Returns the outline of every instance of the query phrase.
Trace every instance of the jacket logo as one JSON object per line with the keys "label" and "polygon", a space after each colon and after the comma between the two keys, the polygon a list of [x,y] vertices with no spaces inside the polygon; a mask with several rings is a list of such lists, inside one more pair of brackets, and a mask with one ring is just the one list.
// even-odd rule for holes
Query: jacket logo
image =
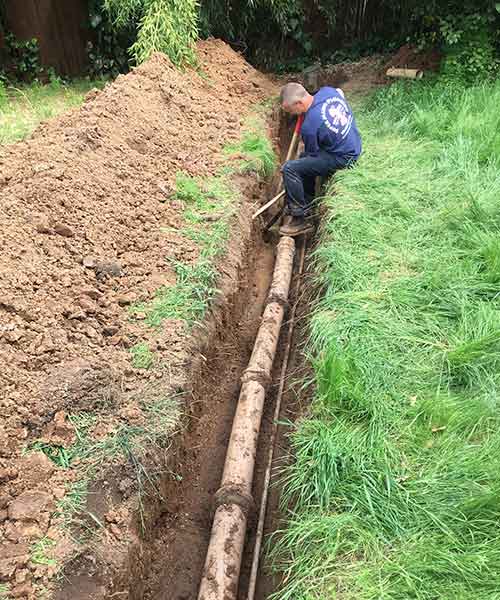
{"label": "jacket logo", "polygon": [[321,108],[321,114],[323,122],[326,126],[326,127],[337,135],[340,134],[342,138],[345,138],[351,129],[353,118],[346,103],[342,99],[335,97],[326,99]]}

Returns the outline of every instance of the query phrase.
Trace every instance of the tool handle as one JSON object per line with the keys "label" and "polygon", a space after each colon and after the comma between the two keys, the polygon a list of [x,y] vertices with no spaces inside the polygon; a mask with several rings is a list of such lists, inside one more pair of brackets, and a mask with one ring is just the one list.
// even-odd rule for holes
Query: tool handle
{"label": "tool handle", "polygon": [[264,212],[274,204],[282,197],[286,194],[284,190],[282,190],[275,196],[269,201],[258,209],[252,216],[252,220],[253,220],[258,217],[258,216]]}
{"label": "tool handle", "polygon": [[303,123],[304,119],[304,114],[300,114],[297,119],[294,131],[297,135],[300,134],[301,127]]}
{"label": "tool handle", "polygon": [[304,119],[304,115],[299,115],[296,122],[291,142],[288,151],[285,162],[291,159],[295,152],[298,145],[301,126]]}

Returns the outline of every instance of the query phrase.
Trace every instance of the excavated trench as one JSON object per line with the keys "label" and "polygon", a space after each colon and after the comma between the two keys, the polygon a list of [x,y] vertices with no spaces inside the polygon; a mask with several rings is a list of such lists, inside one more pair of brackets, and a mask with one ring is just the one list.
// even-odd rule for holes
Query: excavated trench
{"label": "excavated trench", "polygon": [[[66,569],[63,583],[56,595],[57,600],[97,598],[128,598],[132,600],[196,600],[199,591],[216,509],[216,494],[220,489],[234,419],[242,387],[242,376],[251,380],[251,389],[266,388],[257,448],[250,452],[255,455],[254,477],[247,491],[255,499],[246,517],[247,528],[237,594],[232,586],[229,595],[219,595],[226,600],[246,600],[249,582],[265,472],[275,419],[274,413],[282,360],[289,341],[286,334],[290,308],[297,301],[297,257],[306,241],[302,238],[281,244],[277,230],[263,233],[261,221],[251,219],[256,204],[243,200],[232,228],[231,240],[221,270],[220,290],[203,325],[193,332],[190,385],[185,397],[181,431],[173,438],[163,457],[151,457],[160,466],[153,490],[143,495],[141,513],[134,518],[136,523],[130,530],[132,540],[110,550],[120,550],[123,561],[102,553],[97,546],[76,557]],[[265,386],[260,373],[254,379],[249,363],[251,356],[258,371],[260,366],[252,354],[262,325],[268,320],[275,331],[277,313],[283,313],[283,325],[276,344],[276,352],[272,369],[265,377]],[[279,179],[279,173],[266,185],[245,176],[236,181],[245,198],[263,201],[272,197]],[[275,119],[274,133],[283,162],[293,134],[294,120],[281,117]],[[286,303],[283,293],[283,277],[273,278],[277,255],[284,257],[290,272],[290,251],[295,246],[292,276],[285,286],[291,290]],[[265,600],[276,587],[276,582],[265,573],[265,566],[261,562],[254,599]],[[264,535],[276,529],[278,515],[278,489],[271,486]],[[293,419],[293,394],[285,392],[282,403],[282,418]],[[279,431],[273,468],[284,454],[285,434]],[[108,509],[105,502],[102,507],[88,505],[88,510],[103,520]],[[120,479],[120,472],[105,474],[105,483],[112,488]],[[223,546],[226,557],[232,555],[233,540],[230,535]],[[97,489],[88,499],[96,502],[101,497]],[[293,343],[290,358],[292,371],[295,354]],[[239,463],[237,451],[232,462]],[[266,349],[264,362],[269,362]]]}
{"label": "excavated trench", "polygon": [[[279,236],[275,234],[262,235],[260,221],[255,221],[244,251],[245,260],[238,270],[238,285],[235,293],[221,301],[209,348],[205,351],[193,382],[186,428],[181,437],[172,467],[172,472],[162,489],[163,500],[149,524],[139,549],[131,559],[126,577],[115,589],[127,590],[128,598],[135,600],[193,600],[197,598],[208,546],[214,513],[214,495],[220,487],[225,458],[241,387],[241,378],[249,362],[272,280]],[[261,497],[267,453],[272,430],[274,407],[285,343],[284,339],[286,327],[282,327],[270,383],[267,388],[257,452],[252,493],[257,502],[248,515],[248,528],[240,576],[238,599],[246,598],[259,508],[258,501]],[[273,589],[276,583],[260,568],[255,597],[264,600]],[[271,488],[265,534],[274,529],[277,517],[277,492]],[[282,120],[279,130],[279,140],[283,159],[291,137],[290,121]],[[283,413],[289,417],[288,397],[286,393],[283,402]],[[291,291],[289,306],[295,302],[295,291]],[[296,245],[298,250],[305,241],[299,238]],[[278,455],[283,440],[278,438]],[[293,280],[290,290],[297,290]],[[295,358],[292,345],[291,362]],[[288,319],[285,311],[284,325]]]}

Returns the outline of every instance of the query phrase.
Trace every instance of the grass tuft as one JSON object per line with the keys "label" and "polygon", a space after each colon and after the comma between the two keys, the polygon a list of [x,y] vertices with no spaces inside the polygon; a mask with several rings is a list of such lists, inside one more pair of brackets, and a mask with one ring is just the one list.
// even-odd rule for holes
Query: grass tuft
{"label": "grass tuft", "polygon": [[234,213],[237,196],[227,179],[223,176],[212,177],[205,179],[192,177],[178,172],[176,179],[176,198],[184,203],[184,218],[187,226],[179,232],[197,244],[200,250],[198,259],[193,265],[174,260],[170,261],[177,277],[175,285],[163,287],[157,290],[155,299],[151,303],[135,305],[132,309],[132,314],[139,312],[146,314],[146,323],[153,327],[159,327],[165,319],[176,319],[184,321],[189,328],[201,320],[216,292],[215,283],[217,273],[214,259],[224,252],[225,244],[229,237],[230,220]]}
{"label": "grass tuft", "polygon": [[246,123],[246,127],[241,140],[234,144],[227,145],[224,149],[225,153],[236,166],[237,171],[245,173],[254,172],[264,177],[271,177],[276,169],[277,165],[277,158],[270,139],[266,130],[266,124],[263,117],[255,117]]}
{"label": "grass tuft", "polygon": [[42,538],[32,545],[30,556],[30,562],[35,565],[56,566],[57,562],[54,558],[51,557],[51,551],[56,547],[56,542],[46,537]]}
{"label": "grass tuft", "polygon": [[149,369],[153,365],[154,361],[154,354],[146,343],[138,343],[130,348],[130,352],[132,356],[132,364],[134,368],[139,369]]}
{"label": "grass tuft", "polygon": [[71,461],[71,456],[63,446],[48,443],[40,441],[36,441],[28,447],[26,451],[38,451],[42,452],[56,465],[60,468],[65,469],[69,468]]}

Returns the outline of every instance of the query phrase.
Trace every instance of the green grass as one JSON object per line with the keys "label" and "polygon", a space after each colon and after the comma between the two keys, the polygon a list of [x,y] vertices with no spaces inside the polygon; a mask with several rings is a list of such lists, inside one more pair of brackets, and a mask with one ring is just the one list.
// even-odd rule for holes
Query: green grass
{"label": "green grass", "polygon": [[206,178],[190,176],[181,172],[177,173],[175,199],[184,205],[185,227],[179,232],[199,247],[199,258],[193,263],[188,264],[174,260],[170,261],[176,275],[176,285],[161,287],[151,302],[138,304],[131,308],[131,314],[143,313],[148,326],[158,328],[166,319],[182,320],[188,328],[202,320],[211,301],[216,293],[216,280],[217,276],[216,259],[224,253],[230,230],[230,221],[240,200],[239,192],[231,183],[230,176],[236,172],[245,173],[254,172],[263,177],[271,176],[276,167],[276,157],[267,133],[265,115],[269,108],[260,106],[253,117],[247,121],[240,141],[223,149],[227,157],[227,163],[218,174]]}
{"label": "green grass", "polygon": [[0,583],[0,598],[8,598],[10,594],[10,588],[9,584]]}
{"label": "green grass", "polygon": [[[266,123],[264,117],[260,115],[255,115],[246,122],[241,140],[234,144],[227,145],[224,149],[225,154],[232,160],[232,168],[236,168],[236,171],[243,173],[254,172],[265,177],[271,177],[277,167],[277,158],[266,130]],[[260,110],[267,110],[266,105]]]}
{"label": "green grass", "polygon": [[500,146],[500,83],[464,90],[436,84],[396,85],[377,94],[358,113],[366,151],[356,168],[336,175],[334,196],[330,187],[324,200],[326,212],[314,266],[320,294],[311,313],[310,346],[316,393],[310,413],[297,423],[291,434],[294,463],[284,472],[282,505],[288,516],[286,526],[271,540],[273,567],[284,575],[283,587],[274,595],[281,600],[409,600],[500,599],[500,302],[498,282],[500,254]]}
{"label": "green grass", "polygon": [[30,562],[34,565],[56,566],[57,562],[55,559],[50,556],[51,550],[55,549],[56,542],[46,537],[42,538],[32,545],[31,549],[30,558]]}
{"label": "green grass", "polygon": [[[148,453],[154,452],[159,453],[164,451],[169,445],[180,419],[180,406],[178,398],[161,394],[161,389],[155,389],[153,383],[150,388],[143,389],[138,406],[142,418],[133,424],[126,422],[117,422],[113,430],[107,436],[96,438],[93,434],[93,429],[102,419],[102,415],[88,412],[82,412],[69,415],[69,420],[74,427],[76,439],[72,445],[66,448],[51,445],[41,442],[36,442],[29,447],[27,451],[42,451],[60,468],[77,470],[78,478],[69,487],[66,494],[58,503],[55,514],[59,519],[60,525],[71,534],[78,528],[80,542],[82,537],[91,536],[96,526],[103,527],[99,519],[87,510],[86,503],[89,483],[100,473],[116,461],[125,461],[130,465],[138,494],[140,508],[147,492],[145,487],[156,489],[157,473],[150,471]],[[60,457],[64,452],[64,460]]]}
{"label": "green grass", "polygon": [[149,369],[153,365],[154,361],[154,354],[146,343],[138,343],[130,348],[130,352],[132,356],[132,364],[134,368],[139,369]]}
{"label": "green grass", "polygon": [[61,526],[66,530],[70,532],[75,525],[81,526],[84,521],[81,517],[85,514],[85,508],[88,490],[88,478],[83,478],[68,485],[65,496],[57,503],[56,511],[54,516],[60,520]]}
{"label": "green grass", "polygon": [[70,467],[72,456],[63,446],[52,444],[40,441],[36,441],[27,448],[26,452],[35,451],[42,452],[55,464],[60,468],[66,469]]}
{"label": "green grass", "polygon": [[34,83],[29,85],[21,84],[15,87],[5,87],[0,84],[0,143],[5,144],[21,140],[27,137],[40,122],[58,115],[71,108],[79,106],[83,101],[85,94],[94,87],[103,88],[105,80],[77,80],[67,84],[57,81],[47,84]]}

